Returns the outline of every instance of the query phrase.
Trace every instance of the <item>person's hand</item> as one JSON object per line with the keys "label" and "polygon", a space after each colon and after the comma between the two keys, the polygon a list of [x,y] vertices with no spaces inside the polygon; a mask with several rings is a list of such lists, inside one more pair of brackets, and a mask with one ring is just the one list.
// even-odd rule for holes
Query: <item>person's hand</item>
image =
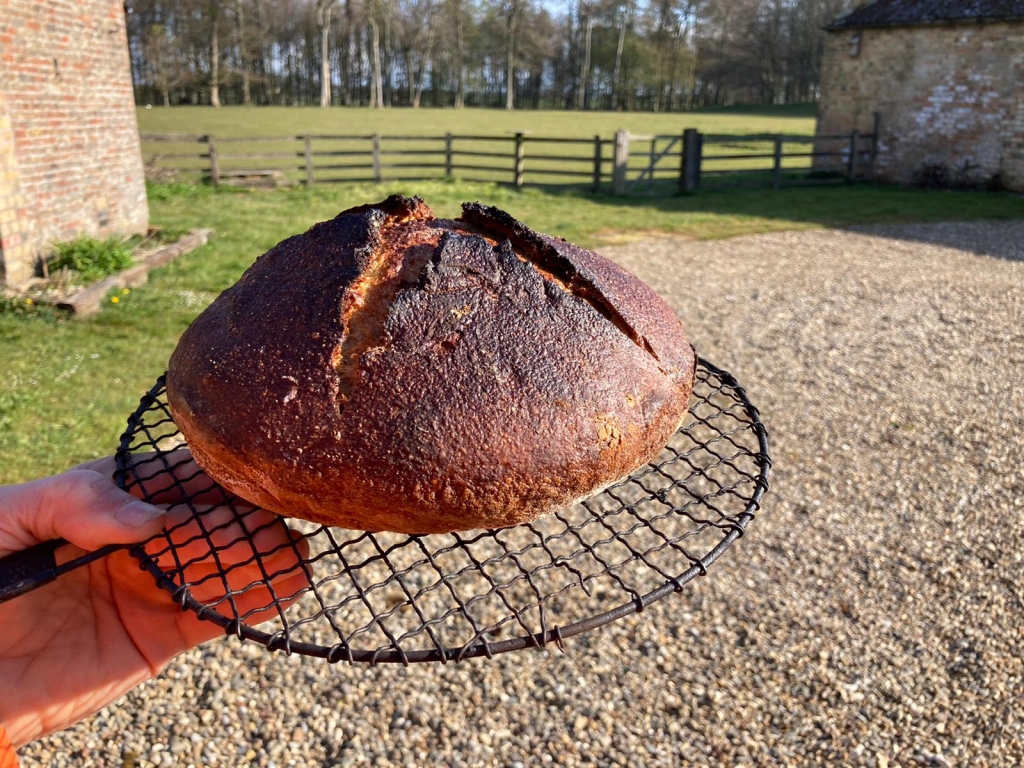
{"label": "person's hand", "polygon": [[[180,609],[127,552],[121,551],[64,575],[51,584],[0,605],[0,720],[16,746],[76,723],[156,674],[177,654],[224,633],[219,627]],[[213,562],[210,547],[183,505],[173,506],[197,475],[197,468],[186,452],[162,492],[149,497],[162,506],[152,506],[117,488],[111,479],[115,466],[112,458],[98,460],[57,476],[0,489],[0,557],[59,537],[88,552],[109,544],[142,542],[166,528],[172,531],[191,584],[224,568],[230,571],[229,589],[246,591],[233,599],[240,614],[271,604],[265,586],[248,586],[263,579],[252,550],[258,549],[269,574],[282,574],[274,579],[275,596],[282,601],[296,595],[309,584],[299,558],[307,555],[308,544],[293,532],[291,542],[282,525],[269,525],[274,515],[259,509],[244,516],[242,524],[213,497],[201,511],[207,531],[231,523],[212,534],[220,566]],[[205,602],[225,595],[223,579],[205,579],[197,597]],[[245,619],[250,624],[272,617],[258,612]]]}

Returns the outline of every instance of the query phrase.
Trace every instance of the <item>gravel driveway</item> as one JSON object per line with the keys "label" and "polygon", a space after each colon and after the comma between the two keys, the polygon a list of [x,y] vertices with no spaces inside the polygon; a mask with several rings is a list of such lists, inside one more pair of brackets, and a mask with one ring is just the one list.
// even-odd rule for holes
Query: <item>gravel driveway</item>
{"label": "gravel driveway", "polygon": [[1024,246],[1024,221],[772,234],[714,242],[658,241],[605,250],[671,300],[703,356],[736,374],[760,409],[770,430],[776,466],[765,509],[741,541],[700,580],[643,613],[567,642],[565,654],[553,649],[441,666],[366,668],[270,654],[224,639],[182,657],[159,678],[83,724],[22,750],[25,766],[338,766],[727,765],[1006,766],[1024,763]]}

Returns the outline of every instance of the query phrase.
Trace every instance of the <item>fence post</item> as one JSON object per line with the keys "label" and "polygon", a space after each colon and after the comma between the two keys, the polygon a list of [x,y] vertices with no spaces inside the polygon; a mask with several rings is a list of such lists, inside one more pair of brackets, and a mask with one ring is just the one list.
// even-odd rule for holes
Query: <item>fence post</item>
{"label": "fence post", "polygon": [[683,144],[682,177],[682,192],[687,193],[694,193],[699,187],[702,143],[700,133],[695,129],[689,128],[684,131]]}
{"label": "fence post", "polygon": [[616,195],[622,195],[626,194],[628,161],[629,157],[629,135],[627,131],[620,129],[615,135],[613,177],[613,193]]}
{"label": "fence post", "polygon": [[516,188],[522,187],[523,181],[525,145],[523,132],[517,132],[515,135],[515,155],[514,178],[514,184]]}
{"label": "fence post", "polygon": [[776,136],[774,148],[773,169],[773,180],[772,185],[775,190],[780,189],[782,184],[782,157],[783,143],[782,136]]}
{"label": "fence post", "polygon": [[306,177],[306,186],[311,188],[314,184],[314,171],[311,135],[304,135],[304,153]]}
{"label": "fence post", "polygon": [[654,183],[655,165],[657,161],[656,147],[657,139],[656,135],[652,137],[650,147],[648,167],[648,193],[652,195],[654,194]]}
{"label": "fence post", "polygon": [[860,140],[860,132],[856,129],[852,131],[850,139],[850,153],[848,167],[848,177],[851,182],[855,180],[858,172],[859,146]]}
{"label": "fence post", "polygon": [[218,153],[214,137],[215,136],[209,135],[206,138],[208,146],[208,151],[210,163],[210,178],[212,186],[218,186],[220,182],[220,173]]}
{"label": "fence post", "polygon": [[678,191],[680,194],[685,192],[685,185],[686,155],[686,132],[685,129],[680,139],[680,163],[679,170]]}
{"label": "fence post", "polygon": [[445,178],[449,180],[453,179],[453,134],[450,132],[445,135]]}
{"label": "fence post", "polygon": [[602,152],[603,144],[600,134],[594,136],[594,156],[593,177],[592,192],[596,194],[600,191],[602,168]]}
{"label": "fence post", "polygon": [[873,117],[873,123],[872,136],[869,157],[869,176],[874,178],[875,172],[875,165],[877,157],[879,141],[880,125],[881,117],[880,113],[876,111]]}
{"label": "fence post", "polygon": [[377,184],[382,182],[380,155],[380,135],[376,132],[372,137],[372,159],[374,179]]}

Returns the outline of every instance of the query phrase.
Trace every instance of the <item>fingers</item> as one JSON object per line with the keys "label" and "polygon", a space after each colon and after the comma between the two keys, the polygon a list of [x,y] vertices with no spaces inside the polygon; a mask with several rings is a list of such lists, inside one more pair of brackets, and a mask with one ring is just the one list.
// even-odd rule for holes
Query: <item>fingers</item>
{"label": "fingers", "polygon": [[[309,544],[296,532],[287,537],[288,545],[272,554],[262,555],[259,561],[221,567],[208,557],[186,567],[183,576],[173,567],[168,568],[175,584],[185,584],[194,598],[209,609],[232,621],[239,618],[249,626],[278,617],[310,587],[304,563],[309,555]],[[120,600],[131,607],[132,620],[125,625],[155,671],[178,654],[200,643],[223,635],[225,630],[213,622],[201,620],[191,611],[182,611],[168,593],[158,587],[148,575],[140,573],[138,563],[126,552],[119,552],[106,559],[112,578],[117,583]]]}
{"label": "fingers", "polygon": [[165,510],[142,501],[116,487],[109,476],[87,469],[75,469],[54,477],[0,489],[0,553],[16,551],[41,542],[62,538],[85,550],[93,550],[109,544],[125,544],[143,541],[163,529]]}
{"label": "fingers", "polygon": [[[132,543],[154,537],[144,546],[161,570],[170,573],[176,583],[186,585],[196,600],[231,620],[238,618],[251,626],[281,618],[286,610],[310,588],[308,569],[309,544],[302,534],[288,528],[284,519],[268,511],[248,505],[225,491],[203,472],[186,448],[160,454],[133,454],[126,478],[129,493],[119,490],[111,480],[117,468],[113,458],[97,459],[61,476],[44,481],[45,503],[36,515],[26,515],[32,524],[19,524],[33,540],[23,544],[61,537],[86,550],[108,543]],[[221,627],[188,613],[176,615],[182,639],[188,647],[223,634]],[[126,588],[141,596],[152,595],[155,585],[125,558],[115,571],[123,576]],[[3,499],[0,495],[0,554],[3,547]],[[139,500],[145,498],[160,508]]]}
{"label": "fingers", "polygon": [[229,593],[236,601],[243,596],[247,596],[248,603],[252,608],[272,605],[274,601],[286,601],[295,597],[295,592],[309,586],[305,562],[309,551],[307,542],[298,533],[292,532],[288,545],[269,554],[250,559],[241,563],[217,567],[213,566],[207,561],[186,568],[186,581],[196,599],[206,604],[218,604]]}
{"label": "fingers", "polygon": [[263,509],[221,506],[217,507],[191,507],[176,505],[168,511],[166,533],[147,546],[147,550],[163,568],[179,568],[204,562],[226,566],[246,562],[257,556],[268,556],[291,544],[290,532],[282,518]]}
{"label": "fingers", "polygon": [[[184,567],[183,571],[175,570],[174,581],[186,585],[192,597],[202,605],[231,621],[238,619],[251,627],[275,619],[282,625],[284,612],[311,587],[306,563],[309,556],[309,544],[301,534],[287,529],[281,524],[273,529],[278,535],[277,546],[257,556],[251,554],[246,560],[234,563],[221,559],[216,563],[210,555]],[[186,643],[190,646],[222,635],[224,630],[212,622],[202,620],[188,612],[180,617],[179,626]]]}
{"label": "fingers", "polygon": [[[309,544],[302,534],[288,528],[283,518],[271,512],[247,504],[218,486],[196,463],[186,448],[168,452],[132,454],[126,482],[130,494],[167,507],[164,533],[145,545],[146,550],[160,569],[170,574],[176,583],[185,584],[195,599],[233,621],[236,617],[252,626],[278,617],[309,588],[308,566]],[[222,628],[186,614],[179,619],[190,646],[222,634]],[[91,461],[82,466],[111,478],[117,469],[113,457]]]}
{"label": "fingers", "polygon": [[[221,504],[233,497],[208,476],[195,461],[187,447],[159,453],[151,452],[134,453],[129,456],[125,482],[128,491],[137,497],[155,504],[172,504],[187,499],[197,504]],[[78,468],[92,469],[113,478],[117,467],[114,457],[106,457],[81,464]]]}
{"label": "fingers", "polygon": [[[221,583],[222,593],[225,572],[231,574],[228,590],[240,589],[257,580],[264,580],[280,572],[298,569],[302,573],[300,560],[308,555],[308,543],[298,534],[289,529],[282,518],[271,512],[251,506],[228,494],[203,473],[185,448],[160,454],[133,454],[129,475],[130,490],[154,502],[167,505],[164,533],[146,545],[146,551],[161,569],[168,572],[184,572],[186,584]],[[106,457],[83,465],[112,476],[115,469],[114,459]]]}
{"label": "fingers", "polygon": [[[175,582],[185,584],[202,602],[218,604],[228,593],[263,594],[267,604],[272,603],[265,584],[300,577],[296,589],[309,585],[305,576],[305,562],[309,555],[309,544],[302,534],[289,529],[282,518],[263,509],[217,507],[197,509],[195,514],[188,508],[172,507],[168,514],[168,532],[146,545],[147,552],[161,569],[172,574]],[[254,605],[261,599],[250,596],[248,605]],[[279,601],[292,595],[278,595]]]}
{"label": "fingers", "polygon": [[248,589],[235,596],[234,607],[245,624],[252,626],[277,619],[310,588],[307,576],[299,567],[282,574],[272,581],[273,595],[261,582],[254,588]]}
{"label": "fingers", "polygon": [[[259,569],[254,566],[246,566],[230,573],[226,590],[224,583],[214,575],[191,590],[196,600],[232,622],[238,617],[246,626],[255,626],[268,621],[274,621],[269,631],[285,626],[285,611],[310,588],[308,577],[299,559],[294,559],[289,563],[287,558],[279,558],[267,563],[278,575],[269,582],[264,581]],[[181,615],[179,625],[185,642],[191,646],[222,635],[225,631],[213,622],[201,620],[192,613]],[[304,551],[304,540],[296,543],[301,559],[308,557],[308,551]]]}

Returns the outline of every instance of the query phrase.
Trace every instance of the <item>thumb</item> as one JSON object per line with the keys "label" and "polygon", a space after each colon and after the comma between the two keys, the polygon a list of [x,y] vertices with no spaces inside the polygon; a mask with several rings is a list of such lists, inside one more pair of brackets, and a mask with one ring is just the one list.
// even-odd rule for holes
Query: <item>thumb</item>
{"label": "thumb", "polygon": [[163,528],[165,511],[138,499],[117,487],[109,477],[93,470],[75,469],[53,477],[34,481],[23,485],[0,489],[0,551],[16,551],[44,541],[62,538],[85,550],[94,550],[109,544],[126,544],[142,541],[158,533]]}

